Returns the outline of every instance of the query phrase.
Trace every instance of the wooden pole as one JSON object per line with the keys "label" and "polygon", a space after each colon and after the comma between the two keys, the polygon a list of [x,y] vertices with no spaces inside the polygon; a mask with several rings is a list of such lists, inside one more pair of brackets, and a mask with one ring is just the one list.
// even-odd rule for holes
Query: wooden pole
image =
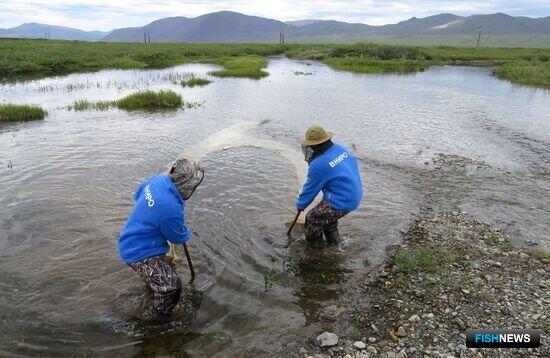
{"label": "wooden pole", "polygon": [[296,223],[298,219],[300,214],[301,214],[302,210],[298,210],[297,214],[296,215],[287,232],[287,236],[290,237],[292,230]]}
{"label": "wooden pole", "polygon": [[195,273],[194,270],[188,249],[186,244],[183,244],[184,249],[185,253],[187,259],[191,274],[191,281],[193,281],[195,277]]}
{"label": "wooden pole", "polygon": [[479,47],[480,44],[481,34],[482,27],[480,26],[478,29],[478,35],[476,47]]}

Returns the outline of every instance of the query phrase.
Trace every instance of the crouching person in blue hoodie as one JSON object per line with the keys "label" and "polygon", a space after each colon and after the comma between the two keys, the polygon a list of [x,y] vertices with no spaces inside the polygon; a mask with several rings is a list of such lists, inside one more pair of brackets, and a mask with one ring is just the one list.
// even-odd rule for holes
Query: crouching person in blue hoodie
{"label": "crouching person in blue hoodie", "polygon": [[174,266],[167,261],[165,256],[169,249],[169,242],[173,244],[185,244],[191,236],[190,230],[186,227],[184,213],[185,202],[189,199],[196,188],[203,181],[204,173],[202,168],[194,162],[186,159],[180,159],[175,162],[168,175],[153,176],[141,184],[134,195],[135,205],[118,240],[119,253],[123,261],[138,273],[140,277],[154,293],[153,308],[155,312],[161,316],[169,316],[179,301],[182,285]]}
{"label": "crouching person in blue hoodie", "polygon": [[305,223],[305,234],[307,242],[315,246],[320,246],[323,242],[323,233],[328,245],[337,245],[341,242],[338,230],[338,220],[352,211],[356,210],[362,198],[362,185],[359,170],[356,159],[346,148],[331,141],[332,133],[325,131],[321,126],[312,126],[307,130],[306,135],[302,142],[302,149],[309,166],[307,179],[297,200],[296,205],[298,210],[303,210],[309,206],[319,192],[323,191],[323,198],[321,202],[307,213]]}

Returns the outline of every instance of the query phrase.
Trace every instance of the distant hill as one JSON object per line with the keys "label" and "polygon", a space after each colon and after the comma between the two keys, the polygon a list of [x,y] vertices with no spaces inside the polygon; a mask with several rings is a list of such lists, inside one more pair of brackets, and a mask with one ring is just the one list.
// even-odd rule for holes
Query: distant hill
{"label": "distant hill", "polygon": [[331,20],[317,20],[311,19],[285,22],[227,11],[222,11],[203,15],[195,18],[175,17],[158,20],[143,27],[116,29],[104,37],[103,41],[136,42],[143,41],[144,33],[148,34],[152,42],[279,42],[279,34],[283,30],[286,42],[323,43],[348,43],[364,41],[413,44],[459,44],[464,45],[473,44],[480,25],[485,44],[509,45],[534,44],[550,45],[550,17],[542,18],[513,17],[505,14],[476,15],[465,17],[444,13],[424,18],[414,18],[394,24],[379,26],[372,26],[360,23],[350,23]]}
{"label": "distant hill", "polygon": [[253,41],[262,42],[272,42],[279,37],[280,31],[284,30],[286,25],[279,21],[227,11],[223,11],[204,15],[195,18],[175,17],[158,20],[140,28],[126,28],[114,30],[104,37],[102,41],[127,41],[134,42],[143,41],[145,32],[155,42],[249,42]]}
{"label": "distant hill", "polygon": [[509,35],[532,34],[545,34],[550,35],[550,17],[534,19],[526,17],[514,17],[500,13],[488,15],[475,15],[463,18],[458,18],[453,21],[438,25],[425,30],[426,33],[449,34],[457,35],[460,34],[475,33],[481,25],[482,32],[491,35]]}
{"label": "distant hill", "polygon": [[34,23],[26,23],[16,27],[8,29],[0,29],[0,37],[25,38],[46,38],[68,40],[97,41],[104,37],[108,32],[94,31],[85,31],[73,28],[59,26]]}
{"label": "distant hill", "polygon": [[286,36],[289,40],[295,37],[320,36],[335,35],[358,35],[367,36],[375,33],[377,27],[358,23],[349,23],[330,20],[323,20],[306,25],[297,27],[289,26],[286,30]]}
{"label": "distant hill", "polygon": [[297,27],[309,25],[316,22],[322,21],[324,20],[309,19],[305,19],[307,20],[299,20],[291,21],[287,21],[284,23],[290,26],[297,26]]}
{"label": "distant hill", "polygon": [[444,26],[444,25],[463,18],[457,15],[444,13],[424,18],[419,18],[413,17],[405,21],[400,22],[396,24],[385,25],[377,27],[377,33],[383,35],[407,35],[423,33],[438,26]]}
{"label": "distant hill", "polygon": [[278,42],[280,33],[284,32],[286,43],[333,43],[378,42],[395,44],[428,45],[474,45],[481,28],[483,45],[515,46],[550,46],[550,17],[537,18],[515,17],[500,13],[484,15],[475,15],[464,17],[448,13],[444,13],[423,18],[414,17],[398,23],[379,26],[330,20],[309,19],[286,22],[228,11],[221,11],[192,18],[184,17],[172,17],[160,19],[142,27],[133,27],[117,29],[107,33],[96,31],[88,32],[70,28],[32,23],[23,25],[10,29],[0,29],[0,37],[17,37],[44,38],[49,33],[51,38],[74,40],[122,42],[142,42],[146,34],[152,42],[208,42],[212,43],[231,42]]}

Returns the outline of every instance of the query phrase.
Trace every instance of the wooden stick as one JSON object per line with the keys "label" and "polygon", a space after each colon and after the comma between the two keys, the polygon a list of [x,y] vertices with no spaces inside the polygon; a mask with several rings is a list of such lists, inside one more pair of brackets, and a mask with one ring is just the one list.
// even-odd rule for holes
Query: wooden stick
{"label": "wooden stick", "polygon": [[298,211],[294,219],[287,232],[287,236],[290,237],[292,230],[296,223],[298,219],[300,214],[301,214],[302,210],[298,210]]}
{"label": "wooden stick", "polygon": [[191,274],[191,281],[193,281],[195,277],[195,273],[194,270],[190,256],[189,252],[188,251],[187,245],[184,243],[183,245],[186,257],[187,257],[187,259]]}

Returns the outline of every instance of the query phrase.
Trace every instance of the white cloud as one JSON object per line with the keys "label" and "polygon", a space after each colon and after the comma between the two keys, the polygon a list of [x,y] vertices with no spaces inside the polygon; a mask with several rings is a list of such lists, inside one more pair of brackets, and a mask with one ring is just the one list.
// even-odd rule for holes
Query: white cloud
{"label": "white cloud", "polygon": [[399,22],[413,16],[423,17],[443,12],[450,12],[459,15],[469,15],[479,13],[505,12],[514,15],[541,17],[550,15],[550,0],[532,0],[527,2],[518,0],[455,0],[429,0],[425,1],[411,0],[375,0],[321,1],[263,0],[210,1],[200,0],[185,1],[167,0],[78,0],[74,1],[62,0],[39,1],[35,0],[0,0],[0,27],[13,27],[25,22],[36,22],[73,27],[89,30],[103,30],[131,26],[142,26],[157,19],[170,16],[182,16],[193,17],[214,11],[229,10],[254,15],[282,20],[292,20],[312,18],[321,19],[332,19],[350,22],[359,22],[375,25]]}

